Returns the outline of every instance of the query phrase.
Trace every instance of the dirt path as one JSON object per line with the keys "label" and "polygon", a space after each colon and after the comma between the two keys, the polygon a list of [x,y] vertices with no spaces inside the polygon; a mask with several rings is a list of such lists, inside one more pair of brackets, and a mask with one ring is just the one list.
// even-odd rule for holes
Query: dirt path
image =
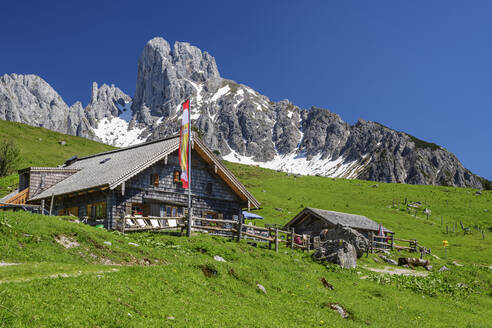
{"label": "dirt path", "polygon": [[430,275],[429,274],[429,272],[421,271],[417,271],[403,268],[393,267],[389,267],[387,266],[382,269],[378,268],[364,267],[366,269],[370,271],[381,273],[384,273],[392,275],[418,276],[423,277]]}
{"label": "dirt path", "polygon": [[17,265],[21,263],[14,263],[0,262],[0,267],[7,266]]}
{"label": "dirt path", "polygon": [[9,283],[28,282],[37,279],[48,279],[63,278],[76,277],[84,275],[92,274],[101,275],[105,273],[110,273],[117,272],[120,270],[116,268],[114,268],[110,270],[98,271],[81,272],[73,273],[57,273],[46,276],[42,276],[29,278],[23,278],[8,280],[0,280],[0,284]]}

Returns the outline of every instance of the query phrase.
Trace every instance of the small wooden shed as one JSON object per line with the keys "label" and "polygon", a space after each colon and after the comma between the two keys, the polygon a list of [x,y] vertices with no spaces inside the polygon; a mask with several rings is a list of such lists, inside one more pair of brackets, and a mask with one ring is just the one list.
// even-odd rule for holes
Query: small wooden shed
{"label": "small wooden shed", "polygon": [[[369,232],[378,233],[379,224],[364,216],[352,214],[307,207],[304,209],[285,225],[286,229],[294,228],[296,233],[301,234],[306,234],[314,236],[319,235],[323,229],[332,229],[338,224],[346,225],[358,231],[368,237]],[[383,227],[385,233],[393,234],[392,231]]]}

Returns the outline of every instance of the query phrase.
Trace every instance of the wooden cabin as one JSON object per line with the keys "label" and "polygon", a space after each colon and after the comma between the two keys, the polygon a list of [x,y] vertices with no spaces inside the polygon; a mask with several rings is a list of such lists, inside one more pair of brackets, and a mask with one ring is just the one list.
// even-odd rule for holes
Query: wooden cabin
{"label": "wooden cabin", "polygon": [[[119,218],[134,215],[146,217],[180,217],[186,214],[188,199],[187,190],[183,189],[180,179],[180,169],[178,157],[179,137],[175,136],[81,158],[73,157],[60,167],[31,167],[19,171],[19,191],[27,196],[27,203],[43,205],[55,215],[73,215],[94,224],[102,224],[109,229],[115,229]],[[260,204],[199,138],[194,137],[192,143],[191,184],[193,216],[230,220],[239,220],[243,209],[259,208]]]}
{"label": "wooden cabin", "polygon": [[[379,227],[377,223],[364,216],[325,210],[314,208],[305,208],[284,226],[287,230],[294,228],[296,233],[314,236],[320,235],[320,232],[325,229],[333,229],[338,224],[345,225],[358,231],[367,237],[370,231],[377,235]],[[384,232],[387,233],[393,234],[393,232],[383,227]]]}

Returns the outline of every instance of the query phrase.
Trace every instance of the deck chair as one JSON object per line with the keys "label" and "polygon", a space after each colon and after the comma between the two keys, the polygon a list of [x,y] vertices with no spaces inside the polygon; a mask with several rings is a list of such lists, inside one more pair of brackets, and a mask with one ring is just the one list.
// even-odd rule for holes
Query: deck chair
{"label": "deck chair", "polygon": [[147,225],[143,219],[136,219],[136,222],[139,227],[142,228],[146,227]]}
{"label": "deck chair", "polygon": [[175,227],[177,226],[176,219],[169,219],[168,222],[169,227]]}
{"label": "deck chair", "polygon": [[129,228],[134,228],[136,226],[135,222],[131,219],[126,219],[126,226],[131,227]]}
{"label": "deck chair", "polygon": [[157,219],[150,219],[150,222],[153,228],[158,228],[160,227],[159,223]]}

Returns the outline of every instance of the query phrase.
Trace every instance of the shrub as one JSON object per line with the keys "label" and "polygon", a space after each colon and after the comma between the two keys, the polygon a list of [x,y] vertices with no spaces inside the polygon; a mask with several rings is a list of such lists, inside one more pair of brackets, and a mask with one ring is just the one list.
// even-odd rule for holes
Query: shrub
{"label": "shrub", "polygon": [[0,177],[6,176],[10,174],[14,169],[19,160],[20,155],[20,151],[16,143],[13,140],[7,139],[0,142]]}
{"label": "shrub", "polygon": [[492,190],[492,181],[490,181],[484,178],[482,178],[480,179],[483,189],[486,190]]}

